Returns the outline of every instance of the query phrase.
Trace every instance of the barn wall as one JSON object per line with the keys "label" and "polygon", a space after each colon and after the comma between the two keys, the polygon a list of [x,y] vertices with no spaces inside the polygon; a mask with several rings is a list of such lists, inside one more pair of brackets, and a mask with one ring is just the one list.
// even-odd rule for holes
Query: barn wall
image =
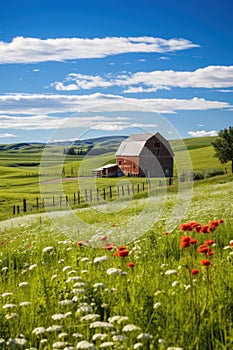
{"label": "barn wall", "polygon": [[116,158],[116,162],[117,164],[121,169],[124,173],[126,175],[138,176],[139,174],[139,157],[131,156],[117,156]]}

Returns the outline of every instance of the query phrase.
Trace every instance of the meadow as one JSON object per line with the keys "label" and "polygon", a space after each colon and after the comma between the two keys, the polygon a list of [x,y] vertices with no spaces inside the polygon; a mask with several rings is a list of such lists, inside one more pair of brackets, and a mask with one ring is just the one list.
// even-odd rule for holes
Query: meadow
{"label": "meadow", "polygon": [[[114,212],[104,212],[97,208],[78,208],[73,211],[78,218],[89,225],[80,236],[79,227],[73,232],[58,229],[55,224],[56,218],[50,221],[45,213],[21,216],[14,219],[7,205],[1,202],[2,218],[10,218],[1,222],[0,269],[1,273],[0,294],[0,346],[4,349],[103,349],[216,350],[229,350],[233,348],[233,283],[232,274],[233,252],[233,222],[232,215],[233,175],[227,174],[194,181],[191,201],[173,229],[167,231],[167,223],[173,214],[173,209],[177,202],[177,183],[167,187],[166,192],[156,194],[166,197],[160,214],[152,211],[150,215],[154,216],[154,225],[135,238],[135,229],[143,229],[136,225],[123,241],[114,240],[115,232],[123,231],[131,219],[134,224],[144,205],[145,196],[139,194],[126,200],[121,210]],[[7,202],[22,198],[22,193],[33,197],[39,194],[37,167],[10,166],[16,162],[32,163],[32,154],[28,155],[28,160],[8,154],[5,160],[1,159],[1,195]],[[210,169],[224,168],[213,155],[209,141],[203,139],[201,145],[189,140],[190,154],[194,170],[204,172]],[[63,184],[67,193],[73,191],[74,182],[70,181]],[[65,164],[67,170],[76,165],[70,157]],[[92,241],[89,227],[99,233]],[[107,183],[113,185],[116,180],[112,179]],[[102,183],[100,178],[98,186],[107,185]]]}

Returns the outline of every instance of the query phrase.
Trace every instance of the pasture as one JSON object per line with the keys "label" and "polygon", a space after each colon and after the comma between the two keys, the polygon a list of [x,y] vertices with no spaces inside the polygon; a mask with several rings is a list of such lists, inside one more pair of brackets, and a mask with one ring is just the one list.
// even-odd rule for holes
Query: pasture
{"label": "pasture", "polygon": [[[0,346],[4,349],[103,349],[216,350],[229,350],[233,348],[233,304],[232,300],[233,286],[232,270],[233,256],[233,223],[232,214],[233,176],[229,174],[208,178],[194,182],[192,197],[182,215],[182,220],[174,218],[177,225],[168,232],[167,226],[177,202],[178,184],[166,187],[166,192],[157,193],[158,203],[164,201],[159,215],[155,210],[149,213],[154,219],[154,224],[143,232],[143,220],[130,231],[128,222],[136,223],[147,196],[140,194],[125,201],[120,211],[104,212],[101,207],[76,209],[72,212],[80,221],[88,224],[81,230],[77,224],[75,230],[60,230],[55,224],[59,217],[49,220],[45,213],[21,216],[12,220],[11,204],[22,199],[22,194],[33,200],[39,195],[38,166],[28,165],[40,160],[41,153],[16,155],[9,152],[1,162],[1,219],[11,219],[1,222],[0,269],[1,273],[0,294]],[[225,167],[214,158],[209,141],[203,139],[199,146],[197,140],[187,141],[194,171],[203,171]],[[81,159],[75,160],[70,156],[65,161],[66,172],[79,166]],[[71,194],[77,184],[76,180],[63,183],[64,193]],[[98,186],[114,185],[119,179],[98,179]],[[115,233],[122,232],[123,241],[115,241]],[[95,242],[90,235],[91,230],[98,232]],[[135,238],[136,229],[143,233]],[[124,237],[124,227],[128,227],[129,231]],[[143,181],[140,179],[130,179],[130,181]]]}

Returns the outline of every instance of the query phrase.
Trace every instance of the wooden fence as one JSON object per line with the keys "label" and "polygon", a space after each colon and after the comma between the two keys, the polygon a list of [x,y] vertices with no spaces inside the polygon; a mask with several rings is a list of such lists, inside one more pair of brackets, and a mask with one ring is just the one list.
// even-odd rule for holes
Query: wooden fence
{"label": "wooden fence", "polygon": [[[41,197],[43,198],[36,197],[34,201],[24,198],[20,204],[13,205],[13,215],[30,212],[43,210],[45,208],[53,207],[55,208],[76,207],[80,207],[85,205],[89,203],[100,204],[106,201],[110,201],[115,199],[127,197],[132,197],[140,193],[144,193],[146,194],[151,187],[151,182],[142,182],[135,184],[136,183],[118,185],[116,186],[109,186],[105,188],[99,189],[98,188],[92,189],[85,189],[81,191],[77,191],[70,195],[60,195],[49,197]],[[157,180],[157,188],[162,187],[166,185],[166,180]],[[169,180],[168,184],[171,185],[173,181]]]}

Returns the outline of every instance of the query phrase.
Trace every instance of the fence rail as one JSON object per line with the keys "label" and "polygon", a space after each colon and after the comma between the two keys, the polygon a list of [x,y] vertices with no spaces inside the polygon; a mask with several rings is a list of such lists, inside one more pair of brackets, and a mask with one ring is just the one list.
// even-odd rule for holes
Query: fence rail
{"label": "fence rail", "polygon": [[[99,188],[92,189],[92,188],[80,190],[69,195],[55,195],[48,197],[41,197],[43,198],[36,197],[34,201],[24,198],[21,203],[13,205],[13,216],[18,215],[22,213],[33,212],[44,210],[46,208],[53,208],[80,207],[90,203],[99,204],[116,199],[133,197],[141,193],[145,194],[150,190],[157,189],[166,185],[166,180],[158,180],[156,184],[152,186],[150,182],[146,182],[125,184],[117,185],[99,189]],[[171,185],[173,181],[169,180],[168,184]]]}

